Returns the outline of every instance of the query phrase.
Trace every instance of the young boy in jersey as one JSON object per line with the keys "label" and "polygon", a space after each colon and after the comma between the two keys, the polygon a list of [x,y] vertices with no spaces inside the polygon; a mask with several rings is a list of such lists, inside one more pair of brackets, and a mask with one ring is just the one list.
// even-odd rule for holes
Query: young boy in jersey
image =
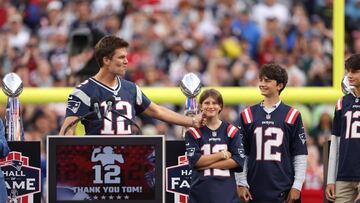
{"label": "young boy in jersey", "polygon": [[347,72],[349,85],[352,86],[352,91],[339,99],[335,107],[335,113],[333,121],[333,125],[331,141],[326,192],[326,198],[330,201],[334,201],[335,203],[346,202],[360,202],[360,155],[359,151],[360,145],[360,105],[359,101],[360,93],[360,54],[356,54],[351,56],[346,60],[345,65]]}
{"label": "young boy in jersey", "polygon": [[[80,117],[86,115],[91,111],[97,110],[99,115],[93,114],[82,121],[87,135],[121,135],[132,134],[131,123],[122,117],[110,111],[107,111],[109,103],[107,101],[112,100],[114,110],[131,120],[138,114],[143,113],[148,116],[167,122],[184,126],[201,127],[203,120],[201,114],[194,117],[187,117],[151,102],[143,93],[137,85],[129,81],[123,79],[125,74],[128,62],[127,57],[127,49],[129,45],[125,40],[114,36],[105,36],[95,45],[95,56],[100,68],[99,72],[94,76],[85,81],[75,88],[75,90],[69,95],[65,119],[59,134],[64,135],[66,127]],[[75,124],[65,133],[70,135],[74,135],[76,126]],[[105,119],[100,116],[104,115]]]}
{"label": "young boy in jersey", "polygon": [[206,125],[200,128],[189,128],[185,135],[185,140],[187,155],[192,172],[192,178],[189,195],[189,203],[239,203],[240,201],[237,195],[234,171],[241,172],[244,160],[243,147],[241,143],[241,137],[238,128],[226,122],[220,121],[220,113],[223,108],[223,100],[221,95],[216,89],[210,89],[204,91],[200,96],[199,102],[200,109],[207,118]]}
{"label": "young boy in jersey", "polygon": [[286,86],[288,78],[286,71],[280,65],[274,64],[269,64],[262,66],[259,75],[259,88],[264,100],[258,104],[244,109],[241,114],[239,127],[243,136],[243,141],[246,157],[246,159],[243,172],[237,175],[238,192],[241,199],[246,202],[273,203],[293,202],[300,198],[300,193],[305,177],[307,153],[306,138],[301,117],[299,111],[281,102],[280,98],[280,94]]}

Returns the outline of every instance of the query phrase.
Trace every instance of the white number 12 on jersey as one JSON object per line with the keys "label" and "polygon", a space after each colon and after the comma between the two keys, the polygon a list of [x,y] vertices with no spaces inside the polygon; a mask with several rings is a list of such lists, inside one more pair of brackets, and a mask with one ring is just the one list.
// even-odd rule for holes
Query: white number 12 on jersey
{"label": "white number 12 on jersey", "polygon": [[[272,147],[279,147],[283,142],[283,136],[284,134],[281,128],[274,127],[270,127],[266,128],[264,132],[262,127],[257,127],[254,132],[256,137],[256,160],[266,160],[277,161],[281,161],[281,153],[279,152],[272,153]],[[263,137],[267,136],[269,137],[274,135],[276,137],[273,139],[269,139],[264,142]]]}
{"label": "white number 12 on jersey", "polygon": [[[102,129],[100,133],[103,134],[115,134],[119,135],[126,134],[131,134],[131,125],[125,125],[125,118],[118,116],[115,114],[111,112],[110,111],[106,117],[110,120],[104,119],[103,120],[104,124]],[[125,114],[123,115],[132,120],[132,110],[131,112],[132,107],[130,103],[126,101],[117,101],[117,103],[113,106],[115,106],[115,110],[125,110]],[[113,120],[114,116],[116,118],[117,116],[116,124],[117,128],[116,129],[116,133],[114,132],[113,125]],[[104,108],[104,112],[107,108],[107,105],[105,100],[104,102],[102,102],[100,106]]]}
{"label": "white number 12 on jersey", "polygon": [[[210,144],[205,144],[201,147],[201,151],[202,150],[204,155],[210,155],[210,154],[219,152],[223,150],[227,150],[227,145],[225,144],[217,144],[212,147],[211,146]],[[217,176],[223,176],[227,177],[230,176],[230,171],[226,169],[207,169],[205,170],[204,171],[204,176],[212,176],[210,175]]]}
{"label": "white number 12 on jersey", "polygon": [[356,112],[348,111],[345,113],[346,121],[346,130],[345,139],[354,138],[360,138],[360,134],[358,131],[358,127],[360,127],[360,121],[353,121],[352,123],[352,118],[359,118],[360,116],[360,111],[354,111]]}

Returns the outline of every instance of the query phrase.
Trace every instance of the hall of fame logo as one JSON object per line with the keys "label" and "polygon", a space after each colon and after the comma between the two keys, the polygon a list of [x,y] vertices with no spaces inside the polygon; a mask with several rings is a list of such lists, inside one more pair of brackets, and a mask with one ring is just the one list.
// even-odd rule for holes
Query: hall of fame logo
{"label": "hall of fame logo", "polygon": [[40,168],[29,166],[29,157],[23,156],[21,152],[13,151],[12,150],[6,158],[0,159],[0,167],[3,172],[9,200],[12,202],[25,203],[34,203],[34,194],[39,193],[41,189],[40,185],[41,181],[41,172]]}
{"label": "hall of fame logo", "polygon": [[174,194],[174,203],[187,203],[188,201],[188,195],[190,187],[192,170],[190,168],[188,164],[187,155],[183,155],[178,157],[178,165],[172,166],[166,168],[166,191]]}

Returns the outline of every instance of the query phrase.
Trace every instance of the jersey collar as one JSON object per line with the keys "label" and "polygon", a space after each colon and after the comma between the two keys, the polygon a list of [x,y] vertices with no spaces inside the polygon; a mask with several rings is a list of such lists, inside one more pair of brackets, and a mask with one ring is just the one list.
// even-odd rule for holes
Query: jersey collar
{"label": "jersey collar", "polygon": [[277,109],[281,103],[281,100],[278,101],[278,102],[271,107],[270,108],[266,108],[264,104],[263,105],[263,100],[260,104],[260,105],[264,110],[265,112],[269,114],[270,113]]}
{"label": "jersey collar", "polygon": [[93,77],[90,78],[91,82],[92,81],[96,84],[105,89],[111,92],[116,95],[118,95],[116,94],[120,91],[121,87],[121,80],[117,75],[116,77],[118,84],[116,88],[114,89],[108,86],[97,80]]}

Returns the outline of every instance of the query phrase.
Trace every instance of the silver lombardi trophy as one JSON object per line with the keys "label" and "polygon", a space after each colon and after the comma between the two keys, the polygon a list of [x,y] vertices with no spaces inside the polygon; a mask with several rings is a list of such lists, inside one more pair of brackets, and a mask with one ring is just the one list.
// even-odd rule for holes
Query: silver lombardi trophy
{"label": "silver lombardi trophy", "polygon": [[8,96],[7,103],[5,122],[5,126],[7,138],[10,141],[24,141],[24,134],[21,117],[20,112],[20,104],[18,96],[20,95],[23,89],[23,83],[21,79],[17,74],[13,73],[9,73],[4,76],[2,83],[2,89],[4,93]]}
{"label": "silver lombardi trophy", "polygon": [[355,97],[354,91],[353,93],[353,88],[355,87],[351,86],[350,86],[349,82],[348,77],[346,74],[343,79],[341,84],[342,90],[342,91],[344,94],[348,94],[350,93],[354,95]]}
{"label": "silver lombardi trophy", "polygon": [[180,88],[183,93],[186,97],[185,108],[185,115],[189,116],[193,116],[198,113],[198,104],[196,100],[196,96],[200,93],[201,89],[201,82],[199,78],[193,73],[187,73],[182,79],[180,84]]}

